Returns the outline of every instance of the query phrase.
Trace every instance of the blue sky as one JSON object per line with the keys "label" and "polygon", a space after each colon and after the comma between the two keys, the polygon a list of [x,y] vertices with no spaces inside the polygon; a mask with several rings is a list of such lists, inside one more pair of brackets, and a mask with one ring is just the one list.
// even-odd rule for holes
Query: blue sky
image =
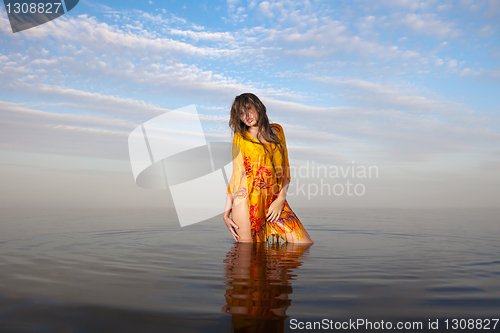
{"label": "blue sky", "polygon": [[[379,166],[381,177],[369,185],[366,198],[338,198],[338,205],[423,206],[496,206],[500,182],[499,84],[500,80],[500,1],[413,1],[409,0],[355,1],[81,1],[70,13],[46,24],[13,35],[4,9],[0,9],[0,150],[3,162],[0,171],[5,179],[30,179],[40,181],[51,189],[53,199],[45,199],[34,189],[28,198],[8,194],[16,184],[7,185],[2,197],[12,203],[53,202],[77,202],[81,198],[69,189],[86,179],[84,194],[106,187],[101,180],[115,173],[116,182],[106,188],[99,200],[106,202],[117,193],[116,184],[130,181],[127,142],[128,133],[141,123],[159,114],[191,104],[197,104],[209,140],[229,139],[227,125],[229,107],[235,96],[248,91],[256,93],[266,103],[270,120],[284,125],[292,163],[298,166],[310,161],[326,165],[347,165],[354,160],[359,164]],[[113,202],[145,202],[155,195],[136,192],[131,183]],[[62,174],[73,174],[65,180],[68,187],[53,187]],[[44,171],[34,171],[34,165],[44,165]],[[51,169],[50,178],[43,174]]]}

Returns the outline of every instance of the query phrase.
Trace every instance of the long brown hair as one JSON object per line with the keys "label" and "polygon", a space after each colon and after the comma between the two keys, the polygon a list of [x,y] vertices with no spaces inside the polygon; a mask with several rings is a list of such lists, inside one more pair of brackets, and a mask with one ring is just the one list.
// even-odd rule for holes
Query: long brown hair
{"label": "long brown hair", "polygon": [[[251,93],[243,93],[235,98],[231,108],[229,124],[234,136],[237,133],[241,135],[243,139],[260,145],[264,148],[266,157],[269,155],[277,179],[279,179],[273,158],[273,152],[277,147],[280,152],[282,157],[281,174],[283,174],[285,165],[285,158],[283,145],[277,134],[273,133],[266,111],[266,107],[257,96]],[[248,131],[249,127],[240,119],[240,113],[245,111],[252,106],[254,106],[258,114],[258,119],[257,123],[259,136],[258,134],[256,140],[248,136]],[[274,144],[273,150],[271,153],[260,139],[260,134],[269,142]],[[273,126],[277,132],[281,129]]]}

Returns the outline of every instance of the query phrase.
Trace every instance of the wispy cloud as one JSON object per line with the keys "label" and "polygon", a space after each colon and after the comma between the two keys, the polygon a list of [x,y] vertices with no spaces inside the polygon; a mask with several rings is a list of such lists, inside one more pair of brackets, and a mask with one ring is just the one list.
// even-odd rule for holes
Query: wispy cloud
{"label": "wispy cloud", "polygon": [[198,20],[198,14],[145,4],[140,8],[118,9],[100,6],[94,17],[91,6],[87,15],[67,15],[44,25],[13,35],[6,14],[0,8],[0,114],[0,144],[3,150],[37,152],[127,160],[126,134],[141,123],[169,110],[194,103],[200,105],[202,123],[211,140],[227,139],[229,107],[235,96],[246,91],[254,92],[265,101],[271,120],[284,126],[294,163],[310,160],[325,163],[349,163],[354,157],[388,166],[410,164],[414,167],[451,160],[454,155],[485,170],[491,170],[500,158],[500,125],[496,93],[500,71],[500,48],[498,44],[500,6],[495,1],[465,2],[396,0],[343,2],[246,1],[228,0],[225,6],[204,3],[200,10],[211,15]]}

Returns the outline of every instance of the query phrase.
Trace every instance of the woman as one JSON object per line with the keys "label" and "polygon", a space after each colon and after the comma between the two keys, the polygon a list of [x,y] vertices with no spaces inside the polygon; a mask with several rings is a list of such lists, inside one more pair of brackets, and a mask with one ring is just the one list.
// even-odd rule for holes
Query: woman
{"label": "woman", "polygon": [[250,93],[246,93],[236,97],[232,105],[229,124],[234,134],[233,147],[233,172],[229,186],[225,212],[223,218],[225,223],[236,242],[266,242],[268,238],[290,242],[309,244],[313,243],[309,235],[289,206],[286,200],[286,194],[290,179],[290,174],[286,144],[283,128],[277,124],[270,124],[267,116],[265,107],[258,97]]}

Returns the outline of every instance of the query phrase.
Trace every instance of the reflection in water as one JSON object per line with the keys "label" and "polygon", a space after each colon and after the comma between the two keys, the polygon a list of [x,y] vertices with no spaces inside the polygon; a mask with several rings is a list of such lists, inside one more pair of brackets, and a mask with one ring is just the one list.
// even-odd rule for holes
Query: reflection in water
{"label": "reflection in water", "polygon": [[281,244],[277,243],[236,243],[226,256],[225,263],[226,276],[229,280],[225,283],[230,287],[225,294],[227,303],[221,311],[231,314],[234,332],[283,332],[287,309],[291,303],[289,296],[293,291],[290,281],[294,279],[293,269],[297,268],[302,265],[302,257],[308,253],[309,246],[305,245],[290,243]]}

